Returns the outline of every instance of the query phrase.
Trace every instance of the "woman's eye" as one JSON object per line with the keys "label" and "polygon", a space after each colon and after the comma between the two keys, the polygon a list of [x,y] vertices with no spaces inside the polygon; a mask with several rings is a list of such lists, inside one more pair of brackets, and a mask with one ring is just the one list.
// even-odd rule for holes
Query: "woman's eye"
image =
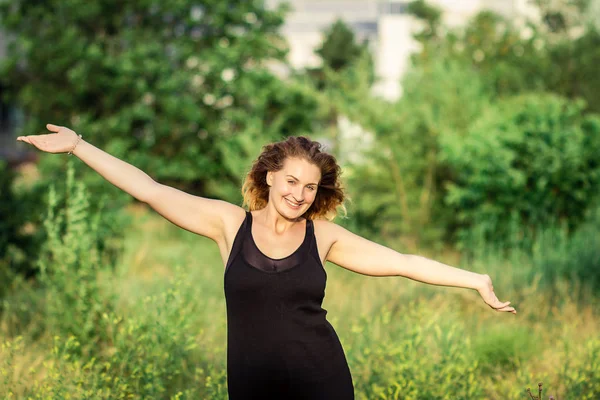
{"label": "woman's eye", "polygon": [[289,184],[293,184],[296,182],[289,180],[291,181],[288,181]]}

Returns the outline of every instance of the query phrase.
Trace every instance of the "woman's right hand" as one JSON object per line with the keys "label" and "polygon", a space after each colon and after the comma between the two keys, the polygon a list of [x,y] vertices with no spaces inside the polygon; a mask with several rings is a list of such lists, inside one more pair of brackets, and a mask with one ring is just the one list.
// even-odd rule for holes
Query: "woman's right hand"
{"label": "woman's right hand", "polygon": [[50,131],[55,133],[37,135],[21,136],[17,137],[17,141],[22,141],[30,144],[43,151],[51,153],[63,153],[71,151],[77,142],[78,140],[78,134],[68,128],[47,123],[46,128]]}

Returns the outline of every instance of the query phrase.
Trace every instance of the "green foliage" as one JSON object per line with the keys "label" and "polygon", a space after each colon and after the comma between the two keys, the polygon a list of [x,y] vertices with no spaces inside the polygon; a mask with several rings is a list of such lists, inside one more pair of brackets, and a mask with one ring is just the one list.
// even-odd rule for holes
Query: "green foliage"
{"label": "green foliage", "polygon": [[[34,274],[38,248],[43,241],[43,234],[34,228],[41,223],[42,213],[37,211],[42,200],[41,184],[29,189],[18,189],[14,186],[17,175],[15,171],[10,169],[4,162],[0,161],[0,264],[4,270],[3,274],[11,274],[16,273],[28,276]],[[6,279],[1,282],[8,282]]]}
{"label": "green foliage", "polygon": [[[594,70],[598,64],[598,34],[595,27],[581,24],[571,14],[581,13],[582,8],[575,7],[569,15],[569,27],[582,28],[577,37],[570,31],[557,35],[538,25],[515,26],[511,21],[491,12],[478,13],[464,28],[441,29],[440,11],[420,0],[410,3],[409,12],[425,22],[425,29],[416,36],[422,46],[402,80],[403,95],[393,107],[381,103],[364,90],[360,96],[340,96],[338,103],[352,102],[342,109],[374,136],[374,142],[365,141],[368,156],[359,163],[345,167],[349,173],[349,192],[355,193],[351,217],[356,219],[354,229],[362,234],[400,238],[400,242],[435,247],[458,239],[465,245],[465,234],[483,236],[488,240],[513,238],[518,242],[526,231],[514,236],[508,225],[526,230],[541,222],[552,223],[549,219],[568,219],[571,227],[580,222],[585,211],[593,202],[597,188],[597,165],[590,149],[597,149],[598,121],[592,113],[600,103]],[[518,117],[519,105],[513,97],[520,94],[537,102],[533,93],[540,93],[540,111],[531,115],[531,121],[505,122]],[[511,161],[505,155],[514,153],[526,166],[514,168],[526,182],[521,186],[508,187],[500,182],[517,178],[507,174]],[[495,150],[496,141],[514,142],[510,135],[502,135],[503,128],[522,134],[517,150],[506,144],[508,154]],[[481,194],[459,204],[446,190],[457,187]],[[507,227],[497,231],[491,218],[475,218],[473,209],[487,209]],[[468,146],[487,149],[490,154],[481,154],[478,162],[468,154],[455,152]],[[562,111],[562,100],[552,106],[547,96],[548,91],[568,100]],[[508,166],[490,175],[487,170],[496,168],[499,157]],[[546,188],[544,193],[530,188],[538,184]],[[549,185],[560,179],[564,182],[556,184],[555,194]],[[464,213],[471,214],[470,221],[479,224],[466,223]],[[503,110],[510,103],[515,115]],[[549,162],[560,163],[544,170]],[[474,168],[481,171],[476,177],[472,173]],[[493,185],[502,185],[501,194]],[[581,97],[588,106],[578,102]],[[515,128],[504,128],[511,123]]]}
{"label": "green foliage", "polygon": [[532,248],[532,258],[536,273],[540,274],[542,284],[552,285],[561,280],[565,280],[574,284],[580,282],[600,294],[600,210],[596,209],[586,214],[586,221],[573,232],[570,232],[566,229],[548,229],[538,233]]}
{"label": "green foliage", "polygon": [[[14,100],[29,115],[23,131],[27,134],[37,133],[48,121],[70,126],[95,145],[137,166],[159,181],[204,194],[206,182],[218,182],[226,193],[209,193],[229,196],[229,201],[239,201],[240,195],[232,198],[233,187],[239,191],[241,178],[238,165],[229,170],[231,162],[224,159],[232,153],[248,166],[252,158],[246,152],[236,153],[237,136],[248,136],[261,144],[289,135],[310,130],[316,102],[302,90],[281,81],[268,70],[267,62],[282,61],[286,51],[282,37],[277,32],[283,21],[283,9],[268,10],[261,1],[250,2],[210,0],[199,4],[193,1],[161,2],[150,0],[138,1],[133,4],[111,1],[91,5],[82,0],[72,1],[44,0],[33,5],[19,0],[0,3],[0,15],[4,28],[13,39],[0,74]],[[43,169],[44,174],[52,174],[56,168]]]}
{"label": "green foliage", "polygon": [[[8,168],[4,162],[0,161],[0,260],[0,281],[4,282],[8,282],[7,278],[13,270],[10,266],[10,260],[14,260],[15,254],[11,246],[19,246],[25,240],[21,231],[25,219],[23,211],[19,206],[21,203],[19,196],[13,191],[13,182],[16,174]],[[1,297],[6,285],[0,286],[0,299]],[[13,254],[8,254],[10,250]]]}
{"label": "green foliage", "polygon": [[[225,355],[209,348],[210,339],[198,344],[201,336],[193,329],[196,324],[197,304],[190,301],[196,292],[190,280],[184,281],[182,271],[178,271],[177,276],[170,280],[166,288],[161,292],[145,298],[135,307],[140,309],[137,314],[126,315],[106,310],[95,328],[103,339],[100,343],[101,347],[91,354],[87,354],[90,345],[89,340],[81,340],[74,336],[53,336],[51,346],[52,350],[45,365],[45,374],[39,377],[35,368],[26,371],[25,377],[29,383],[22,395],[32,399],[63,398],[69,397],[107,399],[120,398],[143,399],[169,399],[226,398],[226,379],[224,365],[214,364],[214,358],[224,359]],[[11,364],[15,358],[23,353],[23,337],[4,343],[4,371],[12,371]],[[6,379],[4,387],[13,388],[16,383]]]}
{"label": "green foliage", "polygon": [[353,31],[341,19],[337,19],[324,33],[324,40],[320,47],[314,51],[321,57],[325,66],[337,72],[348,67],[366,51],[366,44],[357,44]]}
{"label": "green foliage", "polygon": [[539,345],[539,339],[532,335],[526,328],[517,326],[515,327],[498,326],[490,329],[484,329],[473,343],[473,351],[480,367],[486,373],[491,373],[497,369],[512,369],[517,368],[520,364],[529,360],[536,356],[541,349]]}
{"label": "green foliage", "polygon": [[423,244],[434,245],[444,233],[445,228],[454,218],[442,203],[443,193],[442,183],[448,178],[448,169],[440,158],[440,136],[445,135],[460,140],[473,120],[477,118],[490,103],[490,92],[474,70],[466,68],[458,62],[449,60],[433,62],[426,67],[410,70],[403,80],[403,98],[391,105],[375,99],[365,98],[360,109],[355,108],[352,117],[369,131],[374,133],[376,139],[363,160],[350,165],[349,190],[357,195],[353,204],[355,209],[351,216],[363,222],[363,233],[371,235],[381,234],[388,236],[410,235]]}
{"label": "green foliage", "polygon": [[[433,289],[394,278],[368,279],[328,264],[328,287],[325,308],[343,343],[353,376],[357,399],[440,399],[519,398],[527,384],[542,381],[558,398],[570,398],[571,393],[597,397],[598,346],[594,335],[599,321],[591,302],[573,303],[575,285],[567,285],[561,292],[514,279],[531,261],[526,254],[521,263],[503,264],[505,257],[479,261],[504,279],[494,280],[498,293],[509,293],[503,288],[518,287],[518,293],[509,297],[519,308],[521,318],[495,313],[479,302],[477,294],[440,288]],[[176,228],[154,214],[138,219],[139,226],[126,238],[128,253],[117,274],[106,273],[97,275],[102,297],[116,299],[102,314],[91,343],[66,334],[57,326],[49,327],[42,335],[5,338],[0,349],[0,393],[12,393],[12,397],[38,399],[75,397],[79,398],[188,399],[226,399],[225,352],[226,337],[225,308],[222,292],[222,267],[219,252],[213,242]],[[9,296],[44,297],[39,306],[44,306],[46,289],[29,284]],[[3,317],[0,326],[3,338],[7,326],[17,321]],[[17,317],[26,317],[27,309],[14,307]],[[527,299],[537,298],[536,308],[525,307]],[[47,317],[42,313],[34,317],[42,320]],[[73,310],[64,310],[65,315],[72,315]]]}
{"label": "green foliage", "polygon": [[573,398],[590,400],[600,398],[600,340],[596,339],[587,340],[580,352],[579,357],[576,361],[564,366],[565,374],[565,381],[566,393]]}
{"label": "green foliage", "polygon": [[[473,361],[470,341],[457,325],[442,325],[431,312],[416,304],[410,303],[408,308],[399,313],[384,308],[353,328],[356,333],[376,340],[363,340],[354,348],[351,356],[354,376],[359,378],[355,384],[359,399],[410,399],[415,400],[457,398],[470,399],[484,397],[484,388],[479,378],[479,364]],[[393,331],[389,338],[378,338],[378,333]],[[415,324],[408,322],[418,315],[422,323]]]}
{"label": "green foliage", "polygon": [[596,155],[600,149],[600,120],[594,116],[583,116],[583,104],[552,95],[527,95],[509,99],[488,110],[473,126],[464,138],[441,136],[444,156],[452,172],[445,201],[457,218],[459,238],[464,239],[474,229],[481,232],[487,240],[501,240],[508,237],[512,217],[525,229],[535,229],[556,221],[563,221],[572,227],[581,222],[587,210],[597,201],[600,187],[600,168]]}
{"label": "green foliage", "polygon": [[[54,186],[57,192],[66,193],[64,178],[58,180],[42,179],[26,184],[22,178],[17,182],[17,172],[0,165],[0,190],[2,194],[0,202],[1,214],[0,225],[0,264],[9,276],[17,275],[27,278],[35,276],[39,271],[37,264],[41,246],[47,241],[47,233],[43,226],[45,214],[42,204],[46,203],[50,186]],[[123,197],[111,196],[111,190],[107,190],[100,196],[88,196],[89,210],[92,214],[99,212],[104,207],[102,218],[98,222],[98,233],[95,244],[107,265],[114,266],[122,250],[122,230],[131,222],[131,217],[125,214],[120,207],[124,204]],[[74,168],[66,159],[56,156],[47,158],[57,167],[55,171],[66,174],[69,167]],[[60,208],[64,206],[66,195],[59,195]],[[76,179],[82,181],[80,173]],[[6,284],[11,280],[1,280]],[[116,192],[115,188],[109,188]]]}
{"label": "green foliage", "polygon": [[548,67],[544,76],[549,89],[570,98],[583,98],[589,106],[589,111],[600,113],[600,77],[597,71],[600,60],[600,34],[599,27],[590,26],[581,36],[571,40],[562,40],[548,49]]}
{"label": "green foliage", "polygon": [[[83,183],[74,181],[74,171],[72,164],[67,172],[66,186],[64,194],[57,193],[55,187],[51,186],[48,195],[48,210],[44,223],[47,238],[39,253],[38,265],[40,270],[39,279],[46,291],[44,327],[62,336],[73,336],[79,341],[89,344],[102,324],[101,315],[110,310],[110,296],[105,295],[98,283],[97,275],[101,272],[102,266],[101,252],[98,246],[100,236],[99,225],[101,213],[91,214],[89,210],[88,195]],[[58,208],[61,197],[65,197],[65,208]]]}
{"label": "green foliage", "polygon": [[547,87],[547,76],[540,71],[548,71],[553,68],[547,56],[544,37],[540,33],[535,25],[530,25],[520,28],[516,27],[508,20],[491,12],[481,12],[474,17],[462,31],[453,32],[446,36],[441,46],[446,57],[457,60],[476,71],[487,87],[493,90],[497,96],[509,96],[522,92],[542,90]]}
{"label": "green foliage", "polygon": [[[587,19],[584,6],[570,7],[570,12],[563,11],[558,14],[568,15],[566,23],[570,29],[548,30],[545,25],[529,23],[524,26],[516,26],[508,19],[492,12],[484,11],[478,14],[464,27],[451,29],[445,35],[441,35],[438,28],[427,28],[417,37],[423,44],[423,49],[412,57],[418,68],[426,68],[429,63],[436,60],[449,60],[462,63],[464,67],[477,71],[481,78],[489,88],[494,90],[497,96],[510,96],[520,93],[532,91],[550,91],[573,99],[582,97],[589,106],[589,111],[596,112],[600,109],[600,84],[595,70],[600,58],[598,26],[583,23]],[[554,13],[543,7],[542,12]]]}
{"label": "green foliage", "polygon": [[14,212],[14,207],[18,204],[18,200],[14,196],[12,185],[14,178],[14,172],[7,168],[6,163],[0,161],[0,215],[2,215],[2,219],[0,221],[0,254],[5,255],[10,241],[12,237],[17,237],[19,228],[21,221],[19,220],[20,214]]}
{"label": "green foliage", "polygon": [[424,44],[429,40],[436,38],[441,21],[442,11],[438,8],[429,4],[423,0],[414,0],[408,4],[408,12],[417,18],[421,20],[426,24],[425,28],[416,34],[415,33],[415,38]]}
{"label": "green foliage", "polygon": [[[351,28],[343,20],[338,19],[323,32],[323,40],[320,46],[314,52],[322,59],[322,65],[315,68],[307,68],[306,73],[309,78],[306,83],[314,85],[318,91],[328,97],[348,88],[342,87],[348,85],[351,92],[355,91],[351,83],[356,83],[356,73],[365,73],[368,77],[368,82],[370,86],[375,82],[374,65],[367,41],[358,42]],[[326,104],[319,104],[322,109],[321,114],[327,114],[327,110],[332,111]],[[338,115],[335,111],[326,115],[325,119],[330,121]],[[352,103],[344,98],[343,103]],[[339,108],[344,108],[340,104]]]}

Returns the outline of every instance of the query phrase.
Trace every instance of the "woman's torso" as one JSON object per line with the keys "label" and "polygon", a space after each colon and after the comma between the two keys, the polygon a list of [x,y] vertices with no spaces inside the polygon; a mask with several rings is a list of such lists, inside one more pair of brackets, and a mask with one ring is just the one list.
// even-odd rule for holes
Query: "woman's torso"
{"label": "woman's torso", "polygon": [[228,374],[235,383],[250,381],[265,386],[265,378],[289,391],[290,382],[309,384],[326,381],[342,374],[347,378],[350,374],[341,344],[333,328],[326,318],[327,311],[322,307],[327,277],[318,253],[313,221],[301,220],[292,233],[302,237],[287,237],[284,242],[291,247],[289,253],[279,252],[280,257],[271,257],[260,249],[254,236],[260,229],[253,230],[252,213],[247,213],[245,219],[241,221],[224,274],[224,286],[227,309],[228,331]]}

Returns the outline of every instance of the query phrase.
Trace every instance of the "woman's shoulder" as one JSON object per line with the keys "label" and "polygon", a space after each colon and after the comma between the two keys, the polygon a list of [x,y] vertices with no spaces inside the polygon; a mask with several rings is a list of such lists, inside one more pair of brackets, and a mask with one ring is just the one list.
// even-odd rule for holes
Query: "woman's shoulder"
{"label": "woman's shoulder", "polygon": [[324,218],[313,219],[312,222],[315,230],[317,230],[322,233],[326,235],[335,231],[339,226],[339,225],[332,221],[330,221]]}
{"label": "woman's shoulder", "polygon": [[245,209],[237,205],[230,203],[226,203],[221,210],[221,214],[224,224],[227,228],[232,227],[237,229],[246,217],[247,213]]}
{"label": "woman's shoulder", "polygon": [[315,233],[319,233],[320,236],[327,237],[335,242],[339,239],[347,236],[348,235],[354,235],[351,231],[339,224],[335,222],[331,221],[327,219],[315,219],[313,222],[315,228]]}

